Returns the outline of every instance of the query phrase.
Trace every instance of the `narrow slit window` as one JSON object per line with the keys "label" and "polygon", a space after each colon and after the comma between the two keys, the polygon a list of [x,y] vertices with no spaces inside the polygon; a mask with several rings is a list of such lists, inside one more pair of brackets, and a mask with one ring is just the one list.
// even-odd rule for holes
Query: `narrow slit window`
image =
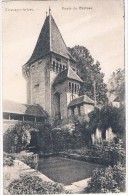
{"label": "narrow slit window", "polygon": [[77,85],[77,93],[79,93],[79,85]]}
{"label": "narrow slit window", "polygon": [[77,87],[75,83],[75,94],[77,91]]}
{"label": "narrow slit window", "polygon": [[56,70],[58,73],[58,63],[56,63]]}
{"label": "narrow slit window", "polygon": [[32,65],[31,68],[33,70],[35,70],[35,65]]}
{"label": "narrow slit window", "polygon": [[74,108],[71,108],[71,115],[74,116]]}
{"label": "narrow slit window", "polygon": [[62,64],[60,64],[60,72],[62,69]]}
{"label": "narrow slit window", "polygon": [[53,61],[53,71],[55,71],[55,61]]}
{"label": "narrow slit window", "polygon": [[71,82],[69,82],[69,92],[71,92]]}
{"label": "narrow slit window", "polygon": [[78,106],[78,115],[81,115],[81,108],[82,107]]}
{"label": "narrow slit window", "polygon": [[36,84],[35,87],[39,87],[39,84]]}
{"label": "narrow slit window", "polygon": [[38,64],[41,64],[42,62],[42,60],[38,61]]}
{"label": "narrow slit window", "polygon": [[74,93],[74,83],[72,83],[72,93]]}

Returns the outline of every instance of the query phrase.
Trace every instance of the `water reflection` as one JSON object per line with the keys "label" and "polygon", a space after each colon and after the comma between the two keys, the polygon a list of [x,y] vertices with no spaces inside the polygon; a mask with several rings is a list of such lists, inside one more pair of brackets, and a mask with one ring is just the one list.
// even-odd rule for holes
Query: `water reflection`
{"label": "water reflection", "polygon": [[51,179],[57,182],[62,183],[66,185],[68,185],[72,183],[80,180],[85,179],[90,177],[93,170],[98,167],[100,167],[102,166],[98,165],[86,162],[76,160],[66,159],[58,157],[49,157],[47,158],[42,158],[39,160],[38,169],[41,172]]}

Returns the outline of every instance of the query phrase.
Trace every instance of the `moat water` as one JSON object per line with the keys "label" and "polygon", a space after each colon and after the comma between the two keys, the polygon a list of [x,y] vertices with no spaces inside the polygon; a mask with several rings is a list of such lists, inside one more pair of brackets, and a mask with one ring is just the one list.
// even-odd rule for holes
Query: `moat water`
{"label": "moat water", "polygon": [[99,168],[102,166],[95,164],[86,162],[75,160],[67,159],[59,157],[49,157],[47,158],[42,158],[39,160],[38,169],[38,170],[44,174],[52,180],[56,182],[63,183],[64,185],[68,185],[74,182],[85,179],[91,177],[92,172],[95,168]]}

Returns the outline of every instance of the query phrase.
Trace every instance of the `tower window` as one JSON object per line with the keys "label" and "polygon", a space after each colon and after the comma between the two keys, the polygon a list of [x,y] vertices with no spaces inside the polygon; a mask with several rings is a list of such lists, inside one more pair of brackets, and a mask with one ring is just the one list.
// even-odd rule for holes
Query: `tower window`
{"label": "tower window", "polygon": [[42,60],[41,60],[37,62],[39,63],[37,64],[41,64]]}
{"label": "tower window", "polygon": [[56,63],[56,70],[58,73],[58,63]]}
{"label": "tower window", "polygon": [[61,59],[60,58],[56,58],[57,61],[61,62]]}
{"label": "tower window", "polygon": [[63,69],[64,71],[65,67],[63,64]]}
{"label": "tower window", "polygon": [[39,87],[39,84],[36,84],[35,87]]}
{"label": "tower window", "polygon": [[75,83],[75,94],[77,92],[77,88]]}
{"label": "tower window", "polygon": [[53,61],[53,71],[55,71],[55,61]]}
{"label": "tower window", "polygon": [[35,66],[36,65],[33,65],[31,66],[34,71]]}
{"label": "tower window", "polygon": [[71,115],[74,116],[74,108],[72,106],[71,111]]}
{"label": "tower window", "polygon": [[77,85],[77,93],[79,93],[79,85]]}
{"label": "tower window", "polygon": [[69,82],[69,92],[71,92],[71,82]]}
{"label": "tower window", "polygon": [[72,83],[72,94],[74,91],[74,83]]}
{"label": "tower window", "polygon": [[81,114],[80,104],[78,107],[78,115],[82,115]]}
{"label": "tower window", "polygon": [[60,63],[60,72],[62,69],[62,65]]}

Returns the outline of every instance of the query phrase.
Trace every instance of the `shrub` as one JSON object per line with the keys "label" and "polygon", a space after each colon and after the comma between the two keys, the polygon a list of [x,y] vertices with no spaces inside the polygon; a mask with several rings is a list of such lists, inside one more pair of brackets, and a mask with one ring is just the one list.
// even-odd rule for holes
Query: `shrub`
{"label": "shrub", "polygon": [[5,152],[9,152],[13,149],[11,148],[15,148],[15,151],[13,152],[18,152],[24,149],[26,149],[26,147],[30,144],[31,136],[29,131],[31,127],[29,124],[25,123],[19,123],[21,122],[17,123],[14,127],[10,127],[4,134],[3,139],[3,147]]}
{"label": "shrub", "polygon": [[42,181],[42,179],[36,176],[30,176],[26,175],[17,180],[14,180],[8,187],[8,191],[9,191],[11,195],[24,194],[62,194],[67,193],[69,192],[65,191],[63,185],[62,185],[58,183],[54,183],[50,182]]}
{"label": "shrub", "polygon": [[38,151],[42,151],[44,154],[49,153],[52,151],[52,146],[51,139],[52,141],[51,136],[51,125],[49,123],[45,123],[43,124],[38,127],[39,131],[37,135],[37,145]]}
{"label": "shrub", "polygon": [[15,159],[13,155],[9,154],[8,154],[4,152],[3,155],[3,166],[12,166],[14,162],[13,160]]}
{"label": "shrub", "polygon": [[113,168],[111,167],[110,166],[104,169],[103,168],[94,170],[90,182],[89,180],[88,187],[84,190],[89,193],[107,193],[124,192],[125,190],[125,168],[124,168],[120,165],[115,165]]}
{"label": "shrub", "polygon": [[122,142],[120,140],[119,142],[115,144],[116,143],[112,142],[109,143],[105,141],[102,142],[102,143],[92,146],[92,149],[90,151],[90,155],[95,157],[99,157],[101,159],[106,159],[107,164],[110,164],[108,165],[114,166],[116,164],[120,163],[124,165],[125,167],[125,149]]}
{"label": "shrub", "polygon": [[7,158],[4,158],[3,161],[3,166],[12,166],[13,164],[13,159],[12,161],[11,157]]}
{"label": "shrub", "polygon": [[120,163],[124,166],[125,166],[125,157],[126,159],[125,149],[120,141],[118,144],[116,144],[112,142],[113,143],[108,144],[106,148],[105,149],[108,153],[110,159],[110,163],[112,166],[116,164],[116,166],[119,162]]}
{"label": "shrub", "polygon": [[3,152],[3,158],[9,158],[9,157],[13,160],[15,160],[15,156],[12,154],[8,154],[10,153]]}
{"label": "shrub", "polygon": [[34,160],[36,159],[36,154],[31,153],[33,152],[29,153],[28,153],[24,151],[25,152],[20,152],[22,153],[17,154],[17,159],[21,160],[23,162],[32,168],[35,169],[37,166],[38,161]]}
{"label": "shrub", "polygon": [[[84,158],[89,160],[89,161],[97,163],[102,164],[106,166],[111,165],[109,166],[114,166],[116,164],[121,163],[124,167],[125,165],[126,157],[125,153],[125,149],[122,142],[120,141],[116,144],[113,142],[109,143],[105,141],[101,143],[93,146],[89,148],[85,147],[80,148],[82,149],[77,149],[71,150],[73,149],[67,150],[68,154],[76,154],[86,157]],[[89,158],[86,158],[87,157]]]}

